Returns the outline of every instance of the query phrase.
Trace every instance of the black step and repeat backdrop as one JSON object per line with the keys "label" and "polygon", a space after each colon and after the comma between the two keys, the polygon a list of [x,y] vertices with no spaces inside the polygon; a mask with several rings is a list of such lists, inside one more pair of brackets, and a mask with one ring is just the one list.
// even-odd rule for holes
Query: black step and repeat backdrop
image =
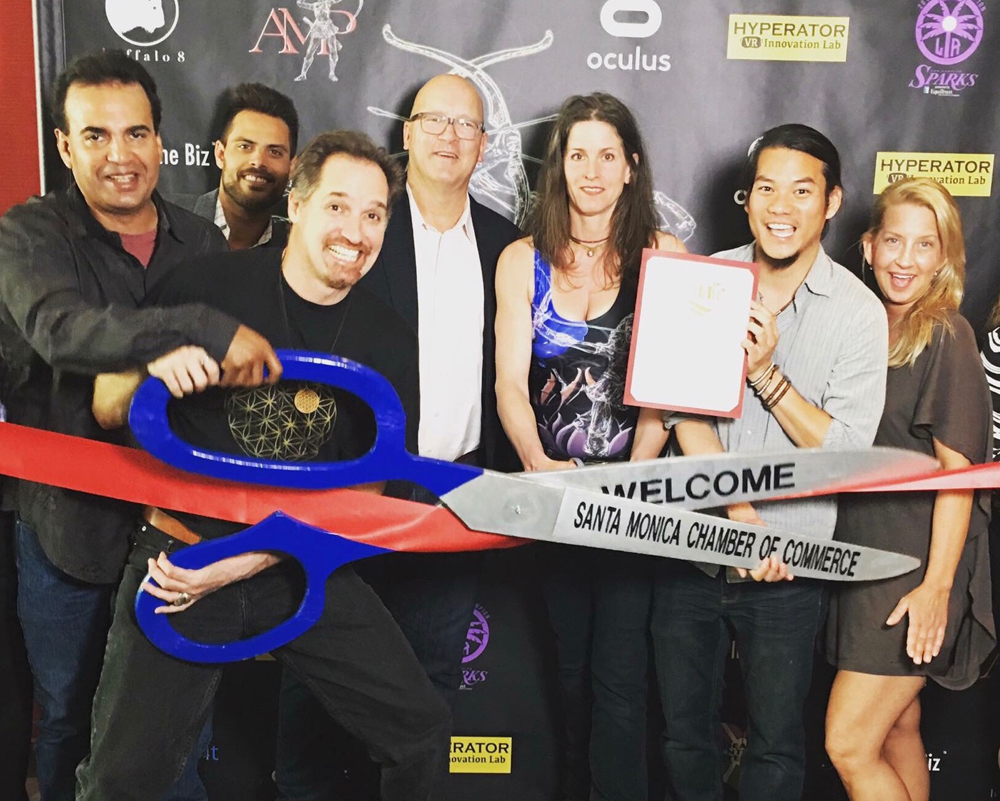
{"label": "black step and repeat backdrop", "polygon": [[[1000,151],[1000,2],[986,0],[528,0],[37,0],[42,80],[47,87],[69,58],[94,49],[121,47],[147,67],[157,80],[164,106],[162,188],[165,192],[204,192],[219,181],[211,157],[216,101],[224,87],[247,80],[266,82],[294,98],[303,121],[303,140],[332,127],[360,128],[394,151],[401,151],[401,122],[419,85],[439,71],[465,75],[476,83],[485,101],[489,148],[471,188],[479,199],[515,220],[523,219],[550,120],[566,95],[601,90],[617,94],[636,111],[649,144],[662,223],[702,254],[747,241],[743,211],[734,203],[737,170],[757,134],[780,122],[805,122],[827,133],[842,151],[847,200],[825,243],[833,257],[854,268],[860,262],[856,247],[875,193],[905,174],[938,178],[957,196],[965,219],[969,262],[965,313],[980,330],[1000,288],[1000,211],[994,192],[995,155]],[[514,552],[493,556],[470,631],[447,799],[550,799],[554,794],[552,654],[527,554]],[[990,798],[997,766],[999,682],[988,677],[966,693],[926,692],[925,731],[935,799],[981,801]],[[269,798],[273,719],[274,663],[255,663],[231,670],[219,702],[216,739],[203,764],[215,800]],[[810,737],[812,753],[807,799],[844,797],[822,751],[822,711],[829,674],[818,664]],[[745,731],[734,653],[719,751],[730,786],[736,787]],[[48,187],[67,180],[46,135]],[[654,699],[650,726],[654,772],[656,720]]]}

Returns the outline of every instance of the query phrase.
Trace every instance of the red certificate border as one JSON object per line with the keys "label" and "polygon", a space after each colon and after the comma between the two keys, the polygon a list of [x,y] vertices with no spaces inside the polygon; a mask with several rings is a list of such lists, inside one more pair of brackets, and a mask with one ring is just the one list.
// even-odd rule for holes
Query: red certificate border
{"label": "red certificate border", "polygon": [[[658,257],[724,266],[750,271],[753,277],[751,293],[747,310],[749,319],[749,302],[756,296],[759,276],[759,266],[752,262],[742,262],[646,248],[643,253],[640,271],[638,289],[624,394],[625,403],[635,406],[645,406],[667,410],[729,418],[739,418],[742,413],[744,392],[739,392],[739,400],[734,408],[728,410],[695,408],[672,405],[651,404],[637,401],[631,393],[631,386],[638,333],[640,329],[647,264],[649,259]],[[740,381],[741,388],[746,379],[746,361],[744,358]]]}

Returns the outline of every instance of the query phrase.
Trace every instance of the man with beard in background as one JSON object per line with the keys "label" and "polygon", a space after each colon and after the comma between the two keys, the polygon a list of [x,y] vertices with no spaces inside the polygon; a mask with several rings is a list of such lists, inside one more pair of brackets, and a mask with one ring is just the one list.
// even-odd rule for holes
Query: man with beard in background
{"label": "man with beard in background", "polygon": [[299,124],[297,112],[291,99],[276,90],[259,83],[243,83],[226,90],[220,104],[221,136],[214,144],[215,162],[222,172],[218,188],[199,196],[179,196],[174,200],[178,204],[215,223],[227,238],[231,250],[240,250],[258,246],[284,247],[287,242],[289,225],[284,215],[284,195],[297,142]]}

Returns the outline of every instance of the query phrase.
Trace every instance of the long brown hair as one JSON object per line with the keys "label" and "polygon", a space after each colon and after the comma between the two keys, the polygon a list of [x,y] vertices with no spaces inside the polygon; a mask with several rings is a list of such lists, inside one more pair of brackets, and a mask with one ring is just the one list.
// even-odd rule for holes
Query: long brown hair
{"label": "long brown hair", "polygon": [[931,281],[930,287],[906,312],[900,322],[897,337],[889,352],[889,367],[897,367],[914,363],[924,348],[930,344],[935,326],[940,325],[952,334],[954,330],[949,318],[949,312],[958,309],[963,298],[965,271],[965,248],[959,209],[947,189],[938,182],[925,178],[906,178],[888,186],[879,197],[873,210],[869,228],[863,240],[871,243],[881,230],[887,208],[902,204],[910,204],[926,208],[935,216],[944,262]]}
{"label": "long brown hair", "polygon": [[610,239],[609,258],[604,262],[608,282],[636,282],[643,248],[654,245],[658,220],[653,199],[652,175],[645,147],[634,116],[622,102],[610,94],[598,92],[584,96],[572,96],[563,103],[550,135],[527,228],[536,249],[557,270],[566,270],[574,261],[570,237],[569,198],[564,169],[566,147],[570,131],[576,123],[591,120],[607,123],[613,127],[622,141],[624,152],[631,168],[631,181],[626,184],[613,212]]}

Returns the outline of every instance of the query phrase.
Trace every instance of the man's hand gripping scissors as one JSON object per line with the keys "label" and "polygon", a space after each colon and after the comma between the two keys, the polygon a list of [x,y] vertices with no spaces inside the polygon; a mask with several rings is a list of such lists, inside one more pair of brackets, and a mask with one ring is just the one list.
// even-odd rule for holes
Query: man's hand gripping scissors
{"label": "man's hand gripping scissors", "polygon": [[[476,467],[412,455],[404,446],[405,417],[400,401],[388,381],[374,370],[338,357],[288,351],[279,352],[285,378],[340,387],[367,402],[374,414],[378,435],[369,454],[354,460],[324,463],[276,462],[202,450],[179,439],[170,428],[166,412],[170,394],[161,382],[148,379],[135,394],[129,420],[137,439],[154,456],[178,468],[214,478],[306,490],[337,488],[395,479],[417,483],[437,494],[443,506],[472,531],[703,561],[739,567],[755,567],[777,539],[817,550],[837,545],[784,531],[736,523],[681,508],[709,508],[740,500],[752,501],[783,496],[832,492],[862,475],[881,480],[906,478],[927,473],[937,463],[918,454],[878,449],[860,452],[799,451],[794,454],[752,456],[728,454],[707,458],[670,458],[641,463],[586,467],[561,473],[507,475]],[[326,578],[343,564],[391,550],[341,537],[278,511],[238,534],[182,549],[171,556],[172,564],[194,570],[222,559],[256,551],[276,551],[298,560],[306,574],[306,592],[297,613],[278,627],[248,639],[215,645],[193,642],[179,635],[165,616],[154,611],[164,602],[141,590],[136,599],[137,620],[152,642],[167,653],[190,661],[225,662],[244,660],[281,646],[305,632],[322,614]],[[858,546],[845,546],[853,556],[849,563],[839,547],[832,567],[797,567],[798,576],[858,580],[900,575],[920,565],[915,558]],[[665,475],[690,484],[691,476],[703,477],[704,490],[679,505],[664,506],[607,493],[607,485]],[[777,481],[761,482],[762,469],[772,470],[776,456],[797,468],[793,490]],[[748,469],[758,482],[730,491],[730,475],[739,478]],[[427,519],[426,538],[436,536],[425,505],[413,504],[413,515]],[[363,496],[365,504],[401,503],[376,496]],[[692,531],[715,532],[692,543]],[[414,549],[412,525],[403,548]]]}

